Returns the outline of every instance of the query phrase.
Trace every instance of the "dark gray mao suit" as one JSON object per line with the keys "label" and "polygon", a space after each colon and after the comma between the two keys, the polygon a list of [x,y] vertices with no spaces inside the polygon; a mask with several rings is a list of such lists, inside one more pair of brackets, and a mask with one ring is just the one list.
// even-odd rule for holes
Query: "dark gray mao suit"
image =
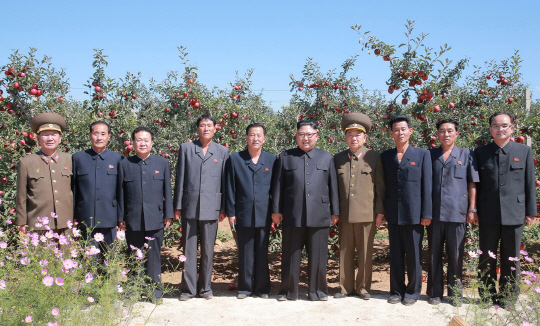
{"label": "dark gray mao suit", "polygon": [[99,154],[92,148],[87,150],[78,152],[72,155],[73,166],[72,190],[74,198],[74,217],[78,222],[84,238],[87,238],[86,228],[93,228],[92,234],[88,235],[91,237],[98,232],[104,234],[104,241],[109,245],[114,241],[116,233],[116,226],[118,225],[117,202],[116,188],[117,184],[118,164],[123,158],[120,154],[105,149]]}
{"label": "dark gray mao suit", "polygon": [[272,213],[282,213],[283,218],[282,267],[282,279],[279,294],[295,301],[298,297],[298,287],[302,249],[305,244],[308,254],[308,274],[309,280],[308,299],[317,300],[327,296],[326,268],[327,262],[329,227],[331,223],[331,215],[339,215],[339,199],[336,172],[332,155],[328,152],[321,149],[315,148],[306,153],[297,147],[283,152],[279,155],[273,177],[272,192]]}
{"label": "dark gray mao suit", "polygon": [[[174,209],[182,209],[182,241],[186,258],[181,286],[182,293],[191,296],[212,294],[211,282],[213,263],[214,245],[218,227],[219,211],[225,211],[225,198],[222,194],[225,182],[225,164],[229,156],[228,148],[211,141],[205,156],[200,141],[196,141],[181,144],[178,154],[178,162],[176,168],[176,174],[174,200]],[[198,282],[197,279],[197,252],[199,236],[201,244],[201,257]]]}
{"label": "dark gray mao suit", "polygon": [[[421,218],[432,219],[432,200],[431,196],[432,184],[432,174],[431,157],[427,150],[414,147],[409,145],[400,163],[397,158],[397,149],[395,148],[386,151],[381,154],[381,160],[383,165],[386,189],[386,196],[384,202],[385,214],[388,224],[390,252],[390,294],[403,298],[419,299],[422,285],[422,241],[425,227],[421,224]],[[405,263],[407,266],[408,285],[405,285]]]}
{"label": "dark gray mao suit", "polygon": [[277,156],[266,152],[261,152],[257,164],[254,164],[248,151],[245,150],[231,155],[226,166],[226,208],[227,216],[236,216],[236,228],[238,237],[239,263],[238,293],[249,295],[253,293],[257,295],[269,294],[271,287],[268,263],[268,245],[271,220],[270,192],[273,167]]}
{"label": "dark gray mao suit", "polygon": [[143,249],[144,243],[149,245],[145,264],[146,272],[156,285],[154,294],[156,298],[161,298],[162,294],[160,254],[164,231],[164,218],[175,218],[172,203],[171,176],[168,159],[154,155],[149,155],[144,161],[136,155],[120,161],[118,171],[118,192],[117,196],[118,204],[118,221],[125,221],[126,227],[126,239],[128,244]]}
{"label": "dark gray mao suit", "polygon": [[[516,283],[519,279],[520,271],[518,262],[509,261],[508,257],[519,257],[525,216],[537,216],[535,180],[534,158],[530,147],[510,141],[502,148],[493,142],[475,150],[481,182],[477,184],[477,202],[479,222],[479,234],[480,248],[483,252],[480,257],[481,281],[489,287],[488,292],[482,291],[484,295],[491,295],[492,300],[496,302],[498,298],[495,286],[496,268],[497,261],[489,256],[488,250],[496,254],[500,241],[500,254],[501,270],[499,284],[499,289],[502,293],[506,289],[515,293],[519,293],[519,287]],[[513,271],[511,267],[516,267]]]}
{"label": "dark gray mao suit", "polygon": [[[432,198],[433,208],[432,223],[428,226],[429,264],[427,291],[428,296],[441,298],[444,292],[443,253],[446,243],[446,251],[448,259],[447,275],[448,297],[462,296],[461,285],[466,225],[466,219],[469,205],[468,188],[468,183],[479,181],[476,159],[474,154],[471,150],[454,146],[451,153],[445,162],[441,147],[434,148],[429,150],[431,155],[433,176],[432,189]],[[454,289],[459,289],[458,293],[454,293]]]}

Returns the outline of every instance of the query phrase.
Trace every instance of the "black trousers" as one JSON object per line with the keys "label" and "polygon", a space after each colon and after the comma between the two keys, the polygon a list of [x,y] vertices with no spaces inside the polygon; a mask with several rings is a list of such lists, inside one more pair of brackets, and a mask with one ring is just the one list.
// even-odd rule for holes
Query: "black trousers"
{"label": "black trousers", "polygon": [[[182,240],[184,252],[186,259],[184,263],[184,269],[182,277],[181,289],[181,293],[186,294],[190,296],[212,294],[211,286],[213,263],[214,248],[218,226],[218,220],[202,220],[182,218]],[[201,255],[199,269],[197,263],[198,241],[200,237]],[[197,273],[199,276],[197,281]]]}
{"label": "black trousers", "polygon": [[464,247],[466,228],[466,223],[443,222],[434,220],[427,228],[429,251],[429,263],[427,287],[427,293],[429,297],[438,297],[442,299],[444,292],[443,252],[446,244],[446,251],[448,263],[447,271],[448,297],[462,296],[462,285],[461,281],[462,277]]}
{"label": "black trousers", "polygon": [[[422,286],[422,268],[421,264],[422,258],[422,242],[424,231],[424,226],[420,224],[408,225],[389,224],[388,223],[390,251],[390,294],[395,295],[401,298],[410,298],[415,300],[419,298]],[[407,267],[408,285],[405,284],[405,263]]]}
{"label": "black trousers", "polygon": [[[161,250],[164,234],[164,229],[157,229],[159,230],[139,231],[126,231],[126,239],[128,246],[134,245],[133,246],[145,251],[144,244],[147,243],[149,247],[147,253],[144,265],[147,276],[151,279],[155,286],[154,293],[155,298],[158,299],[162,297],[163,292],[163,288],[161,280]],[[152,240],[147,240],[146,237],[154,239]]]}
{"label": "black trousers", "polygon": [[269,294],[271,287],[268,262],[268,251],[269,233],[268,227],[244,227],[236,224],[238,240],[239,262],[238,293],[249,295],[253,293],[258,295],[263,294]]}
{"label": "black trousers", "polygon": [[305,244],[308,254],[308,278],[309,282],[308,291],[308,300],[318,300],[322,297],[327,296],[327,287],[326,274],[328,247],[329,227],[283,227],[282,250],[282,276],[279,294],[286,295],[290,299],[294,300],[298,299],[298,288],[302,250]]}
{"label": "black trousers", "polygon": [[[497,301],[501,296],[508,295],[512,297],[511,299],[515,300],[520,292],[519,283],[520,270],[519,261],[510,261],[509,257],[520,257],[520,248],[524,225],[511,225],[489,224],[483,223],[479,225],[479,245],[482,252],[479,265],[481,282],[485,285],[485,288],[480,287],[479,291],[481,296],[490,296],[493,301]],[[496,268],[497,261],[489,256],[489,251],[496,255],[499,247],[500,241],[500,261],[499,296],[495,286],[495,282],[497,277]],[[511,270],[513,266],[516,270]]]}

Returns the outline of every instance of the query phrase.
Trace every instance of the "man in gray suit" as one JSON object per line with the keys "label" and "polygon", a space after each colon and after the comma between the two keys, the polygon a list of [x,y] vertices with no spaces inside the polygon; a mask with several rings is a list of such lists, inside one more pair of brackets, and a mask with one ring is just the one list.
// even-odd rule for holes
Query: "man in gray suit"
{"label": "man in gray suit", "polygon": [[[213,298],[211,287],[214,247],[219,221],[226,219],[225,206],[225,198],[222,194],[225,183],[225,163],[229,156],[228,149],[212,141],[215,131],[216,120],[209,114],[203,114],[198,119],[196,124],[199,140],[182,144],[178,153],[178,162],[176,168],[176,176],[174,198],[175,220],[181,217],[182,231],[182,242],[186,258],[181,286],[181,293],[179,300],[186,301],[198,294],[202,298],[209,299]],[[197,254],[199,236],[201,245],[201,258],[199,271],[197,271]],[[197,280],[197,272],[199,272],[198,283]]]}
{"label": "man in gray suit", "polygon": [[[530,147],[510,141],[514,128],[513,124],[514,120],[512,114],[499,112],[492,115],[489,119],[489,129],[493,139],[492,143],[480,147],[475,150],[481,182],[477,184],[478,195],[479,245],[482,252],[479,265],[481,280],[485,287],[480,287],[480,294],[486,299],[505,308],[512,305],[517,299],[520,289],[518,284],[520,272],[519,261],[510,261],[509,258],[520,257],[520,247],[524,226],[529,226],[537,214],[535,180],[534,156]],[[497,261],[496,257],[500,241],[500,267],[499,294],[495,286]]]}
{"label": "man in gray suit", "polygon": [[431,155],[433,176],[432,187],[432,199],[433,209],[432,222],[427,228],[427,232],[429,248],[429,263],[427,289],[429,303],[435,305],[439,304],[444,293],[443,252],[446,247],[448,264],[447,271],[448,299],[453,305],[460,306],[462,293],[461,284],[466,227],[466,222],[470,223],[477,219],[476,210],[476,187],[475,182],[479,181],[475,155],[471,150],[458,147],[455,142],[459,134],[459,122],[453,119],[444,119],[436,123],[438,138],[441,146],[429,150]]}
{"label": "man in gray suit", "polygon": [[272,219],[275,224],[279,224],[283,219],[282,266],[282,275],[281,286],[277,301],[298,300],[298,287],[302,250],[305,244],[308,254],[308,275],[309,279],[308,300],[328,301],[326,274],[329,230],[330,225],[336,224],[339,218],[339,203],[337,177],[332,155],[328,152],[315,147],[318,137],[318,124],[313,121],[304,120],[297,123],[297,130],[296,139],[298,147],[282,152],[276,162],[272,184]]}

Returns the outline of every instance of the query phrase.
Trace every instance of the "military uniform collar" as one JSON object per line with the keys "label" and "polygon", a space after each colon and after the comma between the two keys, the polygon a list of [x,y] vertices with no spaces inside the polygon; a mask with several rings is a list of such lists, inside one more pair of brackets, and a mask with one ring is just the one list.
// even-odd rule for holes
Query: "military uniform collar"
{"label": "military uniform collar", "polygon": [[501,147],[497,144],[494,142],[492,142],[493,148],[496,153],[499,153],[508,154],[512,146],[512,144],[511,146],[512,141],[508,141],[503,147]]}
{"label": "military uniform collar", "polygon": [[353,153],[349,147],[348,154],[349,160],[357,160],[363,155],[365,151],[363,145],[358,151]]}
{"label": "military uniform collar", "polygon": [[303,150],[298,147],[297,148],[301,155],[307,155],[310,159],[314,157],[316,153],[316,149],[315,147],[309,151],[307,152]]}
{"label": "military uniform collar", "polygon": [[47,154],[41,149],[40,149],[37,154],[40,155],[41,159],[47,164],[49,164],[51,158],[55,163],[58,163],[59,157],[58,149],[50,156]]}

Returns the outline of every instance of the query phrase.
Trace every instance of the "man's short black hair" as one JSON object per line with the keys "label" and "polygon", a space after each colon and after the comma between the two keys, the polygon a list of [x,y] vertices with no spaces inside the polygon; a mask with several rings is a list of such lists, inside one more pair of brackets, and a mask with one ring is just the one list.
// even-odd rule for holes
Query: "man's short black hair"
{"label": "man's short black hair", "polygon": [[514,122],[514,116],[512,114],[505,112],[495,112],[497,113],[493,113],[489,118],[489,125],[491,126],[493,120],[496,116],[503,115],[507,115],[510,119],[512,125]]}
{"label": "man's short black hair", "polygon": [[214,126],[217,124],[215,123],[217,123],[215,118],[209,114],[201,114],[203,115],[199,116],[196,122],[196,126],[199,127],[200,122],[203,120],[208,120],[212,121]]}
{"label": "man's short black hair", "polygon": [[457,120],[450,118],[445,118],[447,119],[443,119],[437,122],[436,127],[438,131],[441,125],[446,123],[450,123],[454,124],[455,131],[458,131],[459,127],[459,123]]}
{"label": "man's short black hair", "polygon": [[102,124],[106,125],[108,129],[108,134],[111,134],[111,127],[107,122],[103,121],[94,121],[90,126],[90,133],[94,132],[93,131],[93,128],[95,125]]}
{"label": "man's short black hair", "polygon": [[393,116],[389,121],[388,124],[391,130],[393,130],[393,125],[396,123],[404,121],[407,122],[408,127],[411,128],[411,121],[409,117],[404,115],[395,115],[397,116]]}
{"label": "man's short black hair", "polygon": [[267,132],[266,128],[263,124],[259,123],[253,123],[249,125],[248,125],[246,129],[246,135],[248,135],[251,128],[259,127],[263,128],[264,136],[266,136]]}
{"label": "man's short black hair", "polygon": [[133,142],[135,139],[135,135],[139,132],[143,131],[148,132],[151,134],[151,140],[154,141],[154,137],[155,135],[154,131],[146,127],[145,127],[142,126],[137,128],[133,131],[131,137]]}
{"label": "man's short black hair", "polygon": [[304,126],[309,126],[316,130],[318,130],[318,123],[314,121],[308,120],[301,120],[297,122],[297,130]]}

